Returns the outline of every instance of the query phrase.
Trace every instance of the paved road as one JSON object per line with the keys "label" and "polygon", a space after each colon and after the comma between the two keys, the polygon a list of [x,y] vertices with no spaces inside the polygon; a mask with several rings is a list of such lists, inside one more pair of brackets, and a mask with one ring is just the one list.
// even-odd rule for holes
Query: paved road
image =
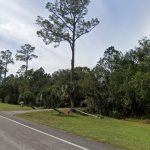
{"label": "paved road", "polygon": [[96,142],[76,136],[72,135],[60,130],[52,129],[49,128],[44,126],[34,124],[25,120],[14,117],[7,113],[1,113],[0,111],[0,150],[116,150],[115,148]]}

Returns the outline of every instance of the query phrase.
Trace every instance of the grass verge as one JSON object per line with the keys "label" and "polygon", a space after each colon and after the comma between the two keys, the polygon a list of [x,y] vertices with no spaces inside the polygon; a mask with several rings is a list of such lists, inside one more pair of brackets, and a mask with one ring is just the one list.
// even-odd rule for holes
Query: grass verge
{"label": "grass verge", "polygon": [[96,140],[101,142],[110,144],[118,147],[123,149],[132,150],[150,150],[150,125],[137,122],[126,121],[108,118],[101,119],[76,115],[75,114],[71,116],[59,116],[56,112],[52,111],[48,111],[50,112],[37,112],[21,114],[17,115],[18,116],[31,121],[51,127],[61,129],[69,132],[78,135]]}
{"label": "grass verge", "polygon": [[27,106],[22,107],[18,105],[7,104],[5,103],[0,103],[0,111],[12,111],[25,110],[30,110],[33,108],[29,107],[25,107]]}

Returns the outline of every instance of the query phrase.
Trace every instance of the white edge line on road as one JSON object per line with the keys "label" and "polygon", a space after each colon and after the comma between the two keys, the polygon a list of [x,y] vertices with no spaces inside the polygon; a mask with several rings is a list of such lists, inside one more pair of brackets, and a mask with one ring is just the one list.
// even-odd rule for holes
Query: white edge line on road
{"label": "white edge line on road", "polygon": [[44,132],[39,130],[26,125],[18,122],[14,120],[8,118],[1,115],[0,116],[0,117],[15,123],[17,124],[25,127],[35,131],[45,135],[51,137],[60,141],[66,143],[75,147],[77,147],[83,150],[90,150],[86,148],[73,143],[68,141],[55,136]]}

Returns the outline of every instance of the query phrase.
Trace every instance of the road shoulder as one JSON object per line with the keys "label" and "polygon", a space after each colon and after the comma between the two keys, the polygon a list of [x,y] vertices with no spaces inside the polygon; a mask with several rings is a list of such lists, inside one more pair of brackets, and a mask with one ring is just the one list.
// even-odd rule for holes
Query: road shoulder
{"label": "road shoulder", "polygon": [[[88,139],[68,133],[62,130],[58,129],[50,128],[46,126],[37,124],[34,123],[21,118],[16,117],[15,115],[16,113],[14,112],[0,112],[0,116],[1,115],[8,118],[25,125],[30,127],[36,129],[45,133],[47,133],[54,136],[70,142],[87,148],[93,150],[117,150],[117,148],[112,147],[112,146],[101,143]],[[17,111],[18,114],[19,112]],[[22,113],[21,111],[20,113]]]}

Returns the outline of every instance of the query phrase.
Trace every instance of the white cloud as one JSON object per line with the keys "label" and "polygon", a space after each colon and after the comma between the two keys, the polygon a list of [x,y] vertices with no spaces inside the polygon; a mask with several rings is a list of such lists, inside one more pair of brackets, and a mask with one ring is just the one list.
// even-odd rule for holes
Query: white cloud
{"label": "white cloud", "polygon": [[[36,47],[35,53],[40,57],[30,62],[30,67],[38,68],[42,66],[46,71],[52,73],[52,72],[61,68],[70,68],[71,52],[69,47],[66,43],[62,43],[58,48],[54,49],[52,45],[45,45],[43,41],[35,34],[39,27],[34,23],[38,15],[44,16],[48,16],[48,12],[44,7],[47,0],[38,1],[36,0],[0,0],[0,49],[12,49],[15,55],[17,49],[19,49],[21,45],[28,43]],[[124,10],[121,15],[127,12],[127,15],[131,14],[133,20],[128,16],[124,15],[122,19],[119,12],[116,15],[116,7],[115,3],[111,1],[101,0],[95,0],[91,1],[91,5],[89,8],[89,18],[94,17],[98,17],[100,20],[100,25],[94,29],[91,33],[80,38],[77,43],[76,50],[76,66],[86,66],[93,67],[103,53],[106,48],[112,45],[117,47],[120,50],[127,50],[134,47],[137,43],[137,40],[143,36],[149,34],[150,28],[149,16],[150,14],[148,4],[143,13],[144,17],[137,18],[133,15],[137,15],[135,12],[139,13],[137,8],[134,13],[132,13],[132,6],[130,6],[130,10],[118,8],[117,11]],[[19,68],[20,64],[18,61],[16,64],[10,67],[10,73],[15,73]],[[126,22],[121,22],[121,20],[126,20]],[[128,5],[133,5],[129,3]],[[113,9],[111,8],[113,4]],[[116,3],[120,3],[116,1]]]}
{"label": "white cloud", "polygon": [[[54,71],[60,68],[69,67],[67,59],[68,57],[68,53],[63,51],[64,46],[54,50],[53,46],[46,46],[42,40],[36,36],[37,27],[35,24],[35,20],[38,13],[33,15],[34,16],[30,15],[31,11],[29,10],[24,10],[22,6],[18,6],[17,0],[13,1],[14,2],[10,1],[3,2],[5,1],[0,0],[0,5],[3,9],[1,10],[2,14],[0,20],[0,38],[3,38],[4,42],[6,42],[5,44],[3,43],[3,49],[8,49],[8,45],[10,41],[14,41],[16,42],[14,47],[16,50],[20,48],[21,47],[17,47],[19,43],[23,45],[26,43],[28,43],[36,47],[36,51],[35,52],[39,57],[39,58],[30,62],[30,67],[38,68],[42,66],[47,71],[52,73]],[[9,69],[11,73],[15,73],[18,70],[21,63],[20,62],[16,62],[16,64]],[[6,14],[4,13],[6,9],[6,8],[10,10]]]}

